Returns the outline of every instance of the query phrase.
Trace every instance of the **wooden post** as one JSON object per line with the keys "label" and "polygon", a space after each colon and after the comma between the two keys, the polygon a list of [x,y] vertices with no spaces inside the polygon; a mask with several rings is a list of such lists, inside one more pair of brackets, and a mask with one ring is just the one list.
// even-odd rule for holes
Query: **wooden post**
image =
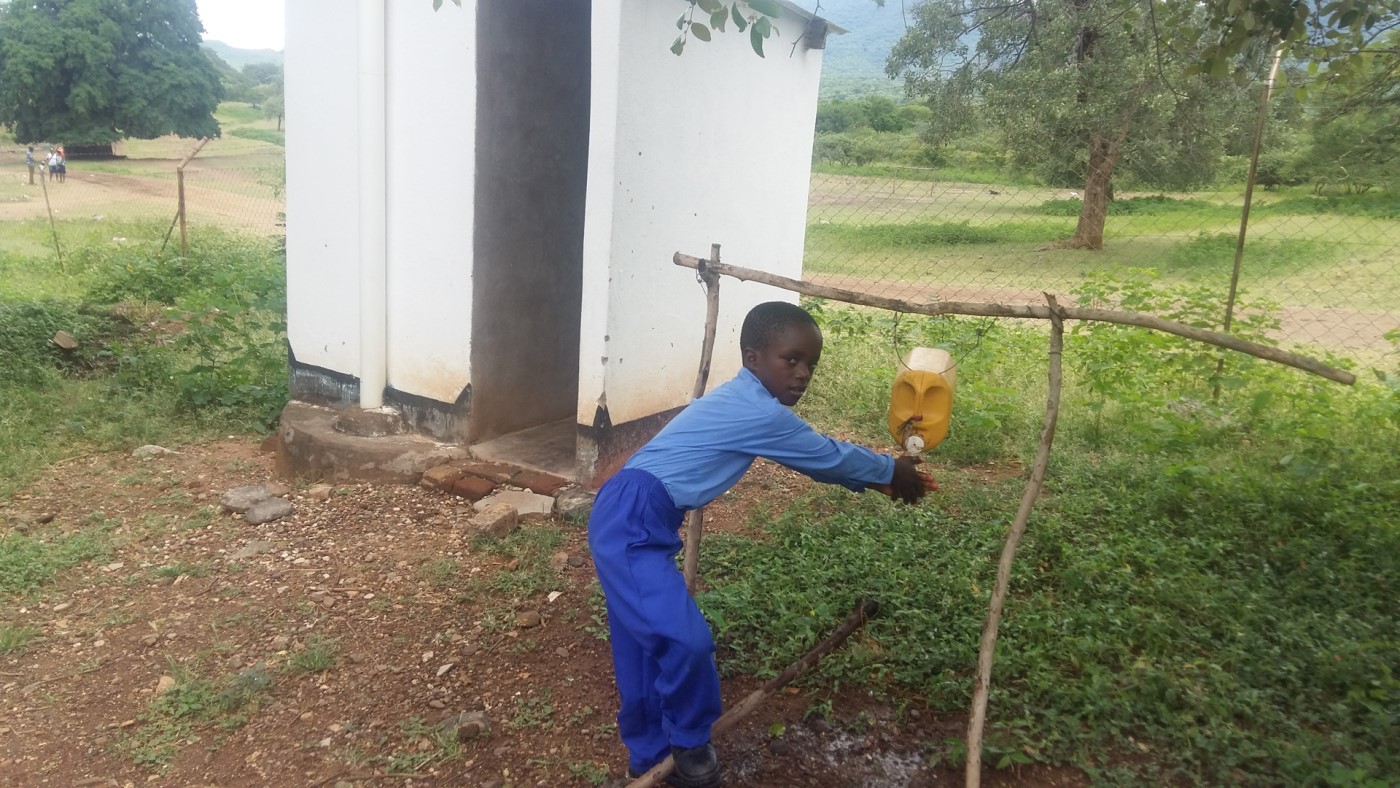
{"label": "wooden post", "polygon": [[[720,264],[720,244],[712,244],[710,259],[697,268],[697,275],[706,287],[706,317],[702,346],[702,354],[692,395],[692,401],[704,395],[710,371],[715,340],[719,302],[719,274],[714,272],[710,266]],[[687,589],[691,594],[695,592],[698,574],[698,557],[703,528],[704,512],[702,507],[688,513],[685,525],[685,547],[683,565],[683,572]]]}
{"label": "wooden post", "polygon": [[[1280,47],[1276,52],[1270,71],[1261,96],[1253,141],[1241,216],[1222,330],[1227,334],[1231,329],[1239,282],[1241,274],[1249,218],[1263,136],[1267,121],[1269,103],[1277,72],[1280,66],[1283,51]],[[1212,399],[1218,399],[1221,388],[1218,379],[1223,373],[1226,358],[1222,355],[1218,362],[1215,374],[1217,381],[1213,386]]]}
{"label": "wooden post", "polygon": [[188,245],[185,188],[184,168],[178,168],[177,173],[178,199],[177,206],[177,212],[179,224],[181,248],[181,257],[188,257]]}
{"label": "wooden post", "polygon": [[[1045,306],[943,301],[920,303],[820,285],[734,265],[716,263],[709,266],[715,273],[747,281],[755,281],[802,294],[895,311],[933,316],[949,314],[1026,319],[1049,319],[1051,311]],[[1226,348],[1299,369],[1347,385],[1354,385],[1356,378],[1351,373],[1331,367],[1315,359],[1235,337],[1140,313],[1094,308],[1061,306],[1056,310],[1061,319],[1095,321],[1143,327]],[[677,252],[672,261],[680,267],[697,268],[701,261],[697,258]]]}
{"label": "wooden post", "polygon": [[195,147],[177,166],[177,185],[178,191],[177,216],[180,232],[182,257],[188,257],[187,215],[186,210],[186,200],[184,170],[189,163],[202,149],[209,140],[208,136],[200,139]]}
{"label": "wooden post", "polygon": [[[869,620],[878,614],[879,606],[876,601],[867,599],[860,602],[855,611],[830,635],[796,662],[722,715],[712,727],[712,737],[719,736],[731,728],[770,697],[814,665],[821,657],[834,650]],[[627,788],[652,788],[661,784],[674,769],[674,761],[670,756],[637,779],[628,784]]]}
{"label": "wooden post", "polygon": [[988,613],[982,629],[967,744],[966,787],[973,788],[980,786],[982,745],[994,652],[1015,554],[1025,532],[1031,510],[1042,488],[1057,424],[1062,378],[1063,322],[1055,298],[1047,293],[1046,298],[1050,309],[1051,331],[1049,350],[1048,392],[1045,418],[1036,459],[1031,476],[1008,534],[1001,555]]}
{"label": "wooden post", "polygon": [[60,271],[66,271],[66,267],[63,260],[56,229],[56,225],[47,188],[47,171],[41,173],[41,182],[44,193],[47,213],[50,220],[52,236],[55,248],[56,256]]}

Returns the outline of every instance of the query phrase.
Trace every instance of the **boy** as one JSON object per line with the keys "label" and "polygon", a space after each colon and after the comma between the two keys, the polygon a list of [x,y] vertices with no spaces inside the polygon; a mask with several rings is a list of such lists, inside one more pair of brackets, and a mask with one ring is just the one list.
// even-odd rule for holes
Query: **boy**
{"label": "boy", "polygon": [[678,531],[685,511],[704,506],[737,482],[756,457],[763,457],[800,471],[820,482],[840,484],[858,492],[870,487],[912,504],[936,486],[931,476],[916,471],[917,458],[894,458],[820,435],[790,409],[804,394],[822,352],[822,335],[813,318],[799,306],[773,301],[751,309],[741,328],[742,371],[733,379],[689,405],[599,490],[589,522],[589,543],[606,600],[616,679],[622,701],[617,728],[629,751],[629,777],[639,776],[672,753],[677,769],[670,782],[685,788],[711,788],[720,784],[720,769],[710,739],[710,727],[720,714],[720,692],[710,628],[687,591],[674,559],[682,544]]}

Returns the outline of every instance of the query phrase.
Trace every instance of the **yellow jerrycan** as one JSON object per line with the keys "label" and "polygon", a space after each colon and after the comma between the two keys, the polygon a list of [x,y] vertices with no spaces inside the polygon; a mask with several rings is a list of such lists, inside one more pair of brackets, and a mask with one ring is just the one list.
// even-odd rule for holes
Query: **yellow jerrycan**
{"label": "yellow jerrycan", "polygon": [[912,348],[903,361],[902,368],[893,385],[890,402],[888,421],[891,437],[909,454],[917,454],[935,447],[947,436],[956,382],[956,366],[949,353],[942,349]]}

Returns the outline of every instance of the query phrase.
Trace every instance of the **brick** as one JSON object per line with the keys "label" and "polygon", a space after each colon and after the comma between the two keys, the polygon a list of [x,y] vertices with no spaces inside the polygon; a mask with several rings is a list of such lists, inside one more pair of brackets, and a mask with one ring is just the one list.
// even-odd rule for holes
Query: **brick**
{"label": "brick", "polygon": [[451,491],[454,495],[466,498],[474,502],[478,501],[491,493],[496,485],[485,479],[473,476],[464,476],[452,482]]}
{"label": "brick", "polygon": [[512,466],[498,463],[482,462],[473,462],[458,466],[461,470],[463,475],[472,476],[486,479],[496,484],[503,484],[510,481],[520,470]]}
{"label": "brick", "polygon": [[537,471],[523,470],[509,481],[512,485],[528,489],[535,493],[542,495],[552,496],[571,483],[568,479]]}
{"label": "brick", "polygon": [[455,482],[464,475],[459,467],[452,465],[439,465],[424,472],[420,480],[420,485],[428,489],[450,490]]}

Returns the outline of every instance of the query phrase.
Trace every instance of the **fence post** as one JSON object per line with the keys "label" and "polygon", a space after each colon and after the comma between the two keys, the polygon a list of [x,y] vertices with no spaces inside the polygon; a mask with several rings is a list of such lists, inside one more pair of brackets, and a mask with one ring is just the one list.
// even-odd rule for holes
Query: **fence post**
{"label": "fence post", "polygon": [[[1262,93],[1252,148],[1244,198],[1222,331],[1227,334],[1231,328],[1242,264],[1253,192],[1257,176],[1257,168],[1265,127],[1267,122],[1270,99],[1283,52],[1282,48],[1278,48]],[[1221,390],[1219,379],[1225,366],[1225,357],[1222,353],[1217,365],[1212,397],[1217,400]]]}
{"label": "fence post", "polygon": [[188,246],[186,208],[186,200],[184,170],[187,165],[200,151],[209,140],[208,136],[200,139],[195,147],[177,166],[177,186],[178,192],[177,217],[181,239],[181,252],[182,258],[188,256]]}

